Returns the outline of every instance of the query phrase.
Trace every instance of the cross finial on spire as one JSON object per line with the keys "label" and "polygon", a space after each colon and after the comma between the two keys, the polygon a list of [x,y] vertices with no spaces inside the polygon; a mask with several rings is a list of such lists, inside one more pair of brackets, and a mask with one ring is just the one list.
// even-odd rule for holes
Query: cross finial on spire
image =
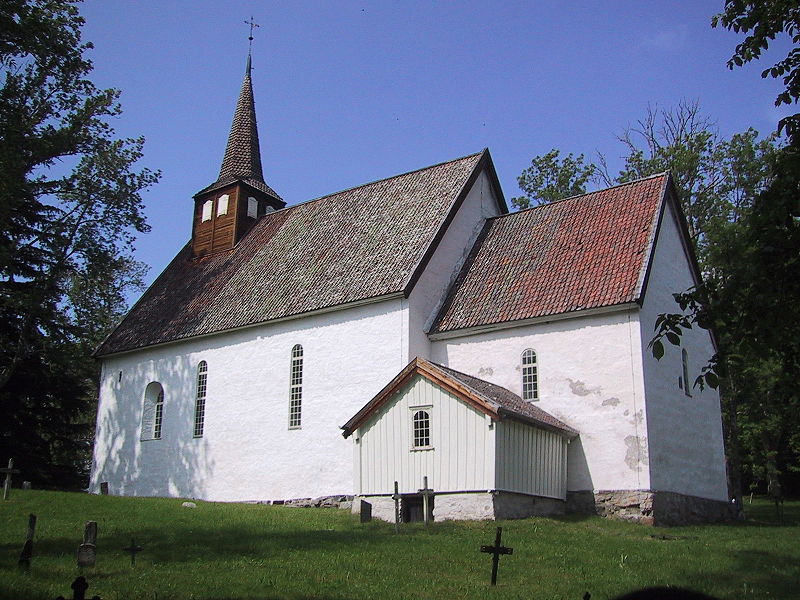
{"label": "cross finial on spire", "polygon": [[248,39],[249,41],[249,52],[253,51],[252,50],[253,32],[255,27],[260,27],[260,24],[255,23],[253,15],[249,21],[244,21],[244,23],[250,26],[250,31]]}

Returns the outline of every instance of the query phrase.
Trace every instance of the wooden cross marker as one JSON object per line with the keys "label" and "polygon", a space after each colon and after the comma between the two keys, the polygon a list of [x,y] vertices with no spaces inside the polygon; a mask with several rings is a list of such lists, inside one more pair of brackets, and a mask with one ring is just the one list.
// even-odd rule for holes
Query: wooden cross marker
{"label": "wooden cross marker", "polygon": [[141,551],[144,549],[140,546],[136,545],[134,538],[131,538],[131,543],[129,547],[122,549],[125,551],[130,553],[131,559],[131,568],[135,567],[135,563],[136,553]]}
{"label": "wooden cross marker", "polygon": [[3,496],[4,501],[8,499],[10,489],[12,480],[12,474],[17,474],[21,472],[17,469],[13,469],[13,459],[9,459],[7,468],[0,468],[0,473],[5,473],[5,478]]}
{"label": "wooden cross marker", "polygon": [[500,554],[504,554],[509,555],[513,553],[513,549],[508,547],[501,546],[501,538],[502,528],[498,526],[496,533],[496,537],[494,546],[481,545],[480,551],[484,553],[491,553],[493,557],[491,581],[491,585],[496,585],[498,567]]}
{"label": "wooden cross marker", "polygon": [[394,483],[394,493],[392,496],[395,506],[395,532],[399,534],[399,522],[401,517],[400,510],[400,501],[401,497],[399,493],[399,488],[398,483],[396,480]]}
{"label": "wooden cross marker", "polygon": [[424,522],[427,527],[429,521],[429,497],[432,497],[434,495],[434,491],[428,487],[428,477],[424,475],[423,480],[423,488],[417,491],[423,496],[423,502]]}
{"label": "wooden cross marker", "polygon": [[18,563],[19,568],[26,571],[30,569],[30,565],[33,554],[33,540],[37,518],[35,514],[29,514],[28,528],[27,531],[26,540],[22,549]]}

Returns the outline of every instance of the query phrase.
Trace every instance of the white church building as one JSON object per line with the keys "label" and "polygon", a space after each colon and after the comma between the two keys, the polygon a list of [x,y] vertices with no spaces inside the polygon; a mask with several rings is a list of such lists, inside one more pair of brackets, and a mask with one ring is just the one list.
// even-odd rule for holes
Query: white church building
{"label": "white church building", "polygon": [[394,482],[398,482],[405,518],[413,518],[425,477],[433,493],[432,518],[504,518],[580,510],[663,524],[720,519],[729,513],[719,394],[692,386],[692,378],[714,351],[709,332],[693,328],[658,361],[647,348],[658,314],[677,310],[672,294],[695,285],[699,275],[675,190],[667,173],[515,213],[509,213],[488,150],[288,207],[262,176],[249,62],[218,180],[194,195],[192,238],[96,351],[102,364],[91,489],[107,481],[113,495],[190,497],[214,501],[277,501],[342,494],[371,503],[374,516],[392,519]]}

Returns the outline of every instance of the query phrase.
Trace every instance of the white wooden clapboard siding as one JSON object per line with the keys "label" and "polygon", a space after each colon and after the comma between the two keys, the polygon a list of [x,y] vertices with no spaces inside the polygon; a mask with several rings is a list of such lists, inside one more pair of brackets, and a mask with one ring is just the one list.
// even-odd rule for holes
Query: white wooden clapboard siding
{"label": "white wooden clapboard siding", "polygon": [[496,454],[497,466],[497,489],[562,499],[566,499],[566,452],[567,440],[562,436],[512,420],[505,420],[497,424],[497,450]]}
{"label": "white wooden clapboard siding", "polygon": [[[394,481],[398,481],[401,493],[413,493],[422,487],[423,477],[428,476],[428,485],[438,492],[484,490],[494,489],[494,429],[490,427],[491,419],[425,378],[416,374],[409,384],[404,386],[357,431],[356,456],[356,486],[360,494],[392,494]],[[416,410],[428,410],[430,417],[431,448],[426,450],[412,449],[412,418]]]}

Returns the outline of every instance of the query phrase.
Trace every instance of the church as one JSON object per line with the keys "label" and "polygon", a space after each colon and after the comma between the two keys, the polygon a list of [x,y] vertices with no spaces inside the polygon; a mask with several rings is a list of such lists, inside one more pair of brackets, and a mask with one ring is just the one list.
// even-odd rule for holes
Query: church
{"label": "church", "polygon": [[715,350],[710,332],[693,328],[658,361],[647,348],[658,314],[677,310],[672,295],[696,284],[700,277],[676,193],[667,173],[522,211],[509,212],[488,150],[288,206],[263,177],[249,59],[219,176],[186,203],[186,219],[192,218],[192,237],[95,352],[102,365],[90,490],[107,483],[112,494],[281,503],[299,498],[346,495],[370,504],[375,517],[393,520],[396,481],[404,519],[418,518],[422,495],[433,520],[510,518],[569,512],[599,513],[653,525],[725,519],[729,509],[719,394],[692,386],[693,377]]}

